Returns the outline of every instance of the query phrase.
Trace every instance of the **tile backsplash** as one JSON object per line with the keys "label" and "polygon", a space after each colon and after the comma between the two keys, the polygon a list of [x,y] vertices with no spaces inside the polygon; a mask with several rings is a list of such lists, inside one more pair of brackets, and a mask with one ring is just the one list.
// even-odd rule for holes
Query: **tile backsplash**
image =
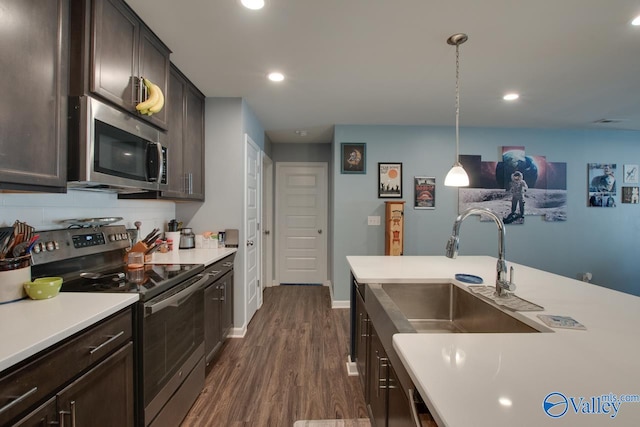
{"label": "tile backsplash", "polygon": [[0,227],[12,226],[15,220],[23,221],[39,230],[66,228],[67,224],[61,224],[60,220],[82,218],[117,217],[123,217],[122,221],[114,223],[124,225],[128,228],[135,228],[134,221],[142,221],[141,233],[145,235],[156,227],[164,230],[167,222],[175,216],[175,203],[170,201],[142,200],[121,200],[117,198],[117,194],[100,192],[70,190],[65,194],[25,193],[0,193]]}

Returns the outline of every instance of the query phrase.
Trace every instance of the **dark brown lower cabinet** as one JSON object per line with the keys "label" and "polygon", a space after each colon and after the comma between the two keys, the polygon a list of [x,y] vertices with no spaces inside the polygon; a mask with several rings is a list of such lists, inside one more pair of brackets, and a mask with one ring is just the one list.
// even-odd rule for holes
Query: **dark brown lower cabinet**
{"label": "dark brown lower cabinet", "polygon": [[0,425],[14,425],[23,427],[56,425],[62,426],[134,427],[135,398],[134,393],[134,359],[132,335],[132,310],[128,308],[79,333],[75,336],[26,361],[15,368],[10,368],[0,375]]}
{"label": "dark brown lower cabinet", "polygon": [[128,344],[90,370],[61,391],[57,396],[57,405],[60,416],[66,418],[64,425],[81,426],[122,427],[133,426],[134,416],[133,371],[133,345],[130,341]]}
{"label": "dark brown lower cabinet", "polygon": [[387,427],[386,419],[387,413],[387,398],[386,387],[388,379],[388,358],[381,342],[374,328],[370,328],[369,363],[368,380],[369,388],[369,397],[368,408],[373,427]]}
{"label": "dark brown lower cabinet", "polygon": [[233,286],[234,280],[233,263],[234,255],[230,255],[208,267],[205,271],[214,281],[204,290],[204,311],[205,361],[208,366],[216,355],[227,337],[233,325]]}
{"label": "dark brown lower cabinet", "polygon": [[133,345],[131,342],[80,377],[48,401],[18,422],[16,426],[24,427],[47,426],[52,425],[122,427],[133,426],[134,397],[133,392]]}
{"label": "dark brown lower cabinet", "polygon": [[56,399],[54,396],[39,407],[14,425],[14,427],[43,427],[53,425],[58,425],[58,416],[56,403]]}

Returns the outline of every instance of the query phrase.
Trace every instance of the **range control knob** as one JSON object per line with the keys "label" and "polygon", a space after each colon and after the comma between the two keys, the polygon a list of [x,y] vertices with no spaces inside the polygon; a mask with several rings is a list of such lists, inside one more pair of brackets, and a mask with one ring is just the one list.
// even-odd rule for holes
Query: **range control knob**
{"label": "range control knob", "polygon": [[47,251],[51,251],[55,250],[56,246],[54,241],[50,241],[46,242],[46,249]]}
{"label": "range control knob", "polygon": [[41,252],[41,245],[40,243],[36,243],[32,249],[33,252],[36,253],[36,254]]}
{"label": "range control knob", "polygon": [[109,234],[109,240],[113,242],[114,241],[116,240],[116,236],[115,234],[111,234],[110,236]]}

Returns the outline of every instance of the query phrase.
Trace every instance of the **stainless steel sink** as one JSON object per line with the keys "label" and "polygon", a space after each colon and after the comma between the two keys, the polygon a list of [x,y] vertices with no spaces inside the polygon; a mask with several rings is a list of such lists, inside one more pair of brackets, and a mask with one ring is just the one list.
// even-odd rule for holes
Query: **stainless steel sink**
{"label": "stainless steel sink", "polygon": [[377,285],[371,285],[373,293],[391,321],[395,323],[398,332],[411,332],[410,329],[417,333],[523,333],[552,332],[550,329],[516,312],[512,312],[482,298],[455,284],[454,283],[388,283]]}

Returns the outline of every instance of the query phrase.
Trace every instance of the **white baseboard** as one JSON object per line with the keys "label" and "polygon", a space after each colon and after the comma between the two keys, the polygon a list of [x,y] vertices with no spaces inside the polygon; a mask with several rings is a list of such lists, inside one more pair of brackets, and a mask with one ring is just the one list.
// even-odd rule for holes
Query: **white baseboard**
{"label": "white baseboard", "polygon": [[350,307],[350,301],[348,300],[332,300],[332,309],[349,309]]}
{"label": "white baseboard", "polygon": [[351,361],[351,357],[349,355],[346,364],[348,376],[358,376],[359,374],[357,369],[357,365],[355,362]]}
{"label": "white baseboard", "polygon": [[330,290],[330,295],[332,307],[332,309],[339,309],[350,308],[350,300],[334,300],[333,289],[333,288],[330,281],[326,281],[328,282],[325,282],[325,286],[329,286]]}
{"label": "white baseboard", "polygon": [[247,332],[247,328],[245,327],[241,327],[243,328],[231,328],[228,338],[244,338]]}

